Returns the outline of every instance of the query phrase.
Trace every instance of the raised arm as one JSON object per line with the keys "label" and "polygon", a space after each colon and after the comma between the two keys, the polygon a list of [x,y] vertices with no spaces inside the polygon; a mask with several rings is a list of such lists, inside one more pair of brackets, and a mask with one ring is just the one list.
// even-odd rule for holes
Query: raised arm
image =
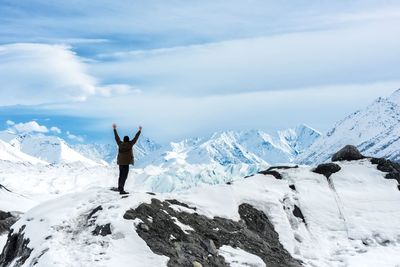
{"label": "raised arm", "polygon": [[139,130],[138,131],[131,142],[132,142],[132,145],[134,145],[137,141],[141,133],[142,128],[143,127],[139,126]]}
{"label": "raised arm", "polygon": [[119,145],[122,143],[116,129],[117,127],[115,123],[111,126],[113,126],[113,130],[116,143]]}

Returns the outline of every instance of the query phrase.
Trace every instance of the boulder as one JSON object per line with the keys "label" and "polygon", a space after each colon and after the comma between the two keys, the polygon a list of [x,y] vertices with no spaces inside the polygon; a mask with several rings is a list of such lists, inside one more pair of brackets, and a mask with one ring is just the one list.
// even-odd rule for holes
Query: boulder
{"label": "boulder", "polygon": [[334,163],[325,163],[317,166],[313,171],[313,172],[324,175],[325,177],[329,179],[332,174],[337,172],[341,170],[341,167],[338,165]]}
{"label": "boulder", "polygon": [[347,145],[339,151],[337,152],[332,156],[332,160],[333,162],[338,161],[351,161],[363,159],[365,158],[356,147],[351,145]]}

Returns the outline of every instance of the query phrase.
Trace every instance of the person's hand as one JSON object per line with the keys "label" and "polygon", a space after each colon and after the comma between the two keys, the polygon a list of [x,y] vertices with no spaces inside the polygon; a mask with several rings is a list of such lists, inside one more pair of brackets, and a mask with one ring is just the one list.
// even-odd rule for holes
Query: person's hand
{"label": "person's hand", "polygon": [[113,129],[116,129],[117,127],[117,126],[114,122],[112,125]]}
{"label": "person's hand", "polygon": [[142,129],[142,126],[139,126],[139,131],[143,130]]}

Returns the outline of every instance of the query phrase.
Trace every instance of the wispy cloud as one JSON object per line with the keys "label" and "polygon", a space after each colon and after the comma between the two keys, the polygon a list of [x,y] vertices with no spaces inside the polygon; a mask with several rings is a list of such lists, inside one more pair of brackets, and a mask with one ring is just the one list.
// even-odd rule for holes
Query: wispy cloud
{"label": "wispy cloud", "polygon": [[31,105],[47,103],[56,103],[74,101],[84,101],[89,97],[95,95],[104,95],[108,96],[114,93],[126,93],[132,90],[131,86],[123,85],[100,85],[98,79],[88,74],[87,65],[84,60],[71,51],[69,47],[58,45],[51,45],[25,43],[21,44],[16,44],[0,46],[0,83],[2,86],[0,93],[0,105],[9,105],[20,104]]}
{"label": "wispy cloud", "polygon": [[[396,67],[400,59],[400,27],[392,27],[394,20],[389,23],[382,22],[372,25],[358,26],[300,33],[295,33],[248,39],[242,39],[198,45],[162,49],[144,50],[139,50],[100,55],[105,60],[91,65],[91,72],[98,76],[108,77],[113,81],[117,81],[125,83],[138,84],[143,91],[151,91],[182,95],[198,95],[227,94],[243,92],[297,89],[309,87],[339,85],[358,83],[380,82],[397,79],[400,75],[400,69]],[[395,21],[400,24],[400,19]]]}

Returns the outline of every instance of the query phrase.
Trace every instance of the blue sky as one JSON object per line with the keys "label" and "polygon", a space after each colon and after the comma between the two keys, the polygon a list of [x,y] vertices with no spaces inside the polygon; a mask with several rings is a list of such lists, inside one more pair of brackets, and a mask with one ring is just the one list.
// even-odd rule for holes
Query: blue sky
{"label": "blue sky", "polygon": [[124,133],[134,131],[138,125],[143,125],[146,135],[161,141],[178,140],[185,137],[207,135],[215,131],[231,129],[238,130],[253,128],[274,131],[304,123],[326,132],[335,122],[378,97],[387,95],[400,87],[400,26],[400,1],[359,0],[351,1],[238,1],[48,1],[38,0],[30,1],[0,0],[0,118],[5,129],[7,119],[19,123],[36,119],[41,125],[57,127],[62,130],[60,135],[65,138],[67,132],[82,137],[87,141],[104,141],[110,138],[110,124],[115,121]]}

